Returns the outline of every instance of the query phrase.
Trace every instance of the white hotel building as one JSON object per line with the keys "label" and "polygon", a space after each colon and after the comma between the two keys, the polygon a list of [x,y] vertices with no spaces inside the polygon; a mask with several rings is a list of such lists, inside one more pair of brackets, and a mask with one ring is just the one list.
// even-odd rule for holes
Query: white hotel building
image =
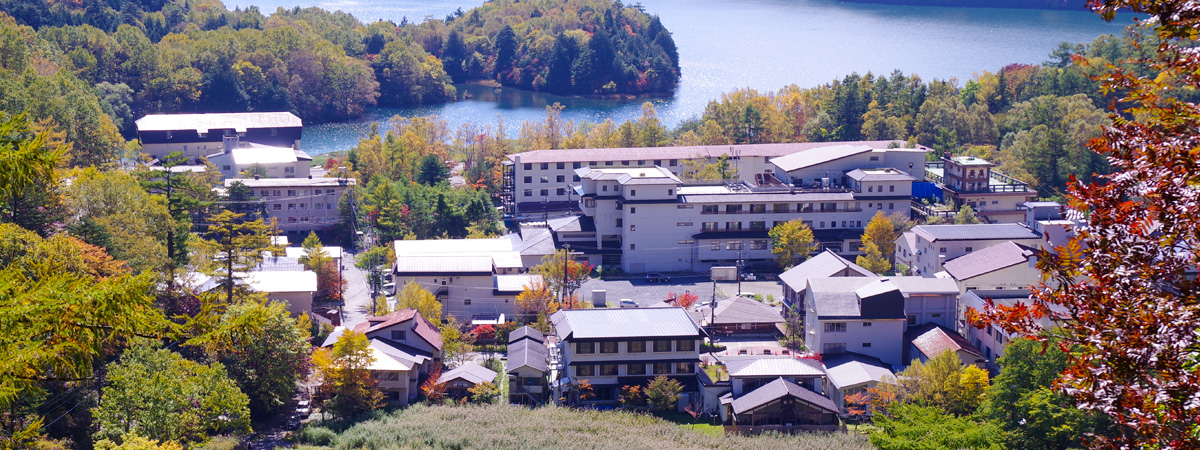
{"label": "white hotel building", "polygon": [[338,206],[341,198],[349,188],[357,184],[354,178],[322,178],[294,178],[226,179],[224,183],[226,188],[238,181],[252,190],[256,201],[261,202],[266,209],[268,219],[275,218],[279,229],[284,232],[295,233],[330,230],[342,221]]}
{"label": "white hotel building", "polygon": [[[760,178],[759,182],[712,183],[701,185],[685,184],[667,168],[584,168],[575,170],[581,181],[575,190],[583,215],[579,220],[582,226],[568,233],[556,229],[559,245],[569,244],[572,251],[586,255],[591,263],[620,267],[624,272],[679,271],[703,272],[714,266],[735,264],[740,258],[749,266],[774,264],[768,231],[777,224],[799,218],[812,228],[821,248],[840,253],[856,253],[864,225],[879,211],[889,214],[909,210],[913,176],[893,168],[853,169],[840,174],[832,169],[833,178],[818,187],[796,187],[783,184],[769,175]],[[831,155],[832,161],[813,159],[812,165],[837,162],[845,155]]]}

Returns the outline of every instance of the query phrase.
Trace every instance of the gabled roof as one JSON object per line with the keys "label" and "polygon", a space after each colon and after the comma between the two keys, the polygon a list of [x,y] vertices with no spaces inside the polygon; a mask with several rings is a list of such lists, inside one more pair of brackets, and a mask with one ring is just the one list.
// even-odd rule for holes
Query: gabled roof
{"label": "gabled roof", "polygon": [[[610,148],[586,151],[575,149],[545,149],[507,155],[507,159],[513,161],[519,156],[522,163],[542,163],[587,161],[591,159],[598,161],[643,160],[649,162],[656,160],[708,158],[715,159],[722,155],[737,156],[742,158],[757,157],[776,157],[840,144],[836,142],[806,142],[801,143],[748,144],[736,145],[683,146],[671,147]],[[901,141],[889,140],[876,140],[874,141],[851,141],[839,142],[844,145],[863,145],[875,148],[884,148]],[[900,150],[927,151],[928,147],[918,146],[918,149],[898,149]]]}
{"label": "gabled roof", "polygon": [[943,263],[943,269],[956,280],[962,281],[1006,268],[1026,263],[1029,259],[1037,254],[1038,250],[1010,241],[984,248],[947,261]]}
{"label": "gabled roof", "polygon": [[439,379],[439,382],[446,383],[457,379],[461,379],[475,385],[485,382],[494,382],[498,373],[473,362],[468,362],[452,370],[443,373]]}
{"label": "gabled roof", "polygon": [[816,407],[834,413],[838,412],[837,406],[828,398],[783,379],[779,378],[733,400],[731,405],[735,414],[740,414],[754,410],[770,403],[775,400],[790,396]]}
{"label": "gabled roof", "polygon": [[1040,239],[1040,235],[1019,224],[1010,223],[1002,224],[959,224],[937,225],[921,225],[914,227],[911,231],[928,241],[990,240]]}
{"label": "gabled roof", "polygon": [[824,355],[822,361],[825,368],[826,377],[836,389],[841,389],[863,385],[872,382],[893,382],[895,377],[891,370],[889,365],[874,357],[851,352]]}
{"label": "gabled roof", "polygon": [[412,359],[406,358],[401,351],[394,349],[378,340],[372,338],[369,348],[374,359],[368,367],[369,370],[376,371],[407,371],[412,370],[417,363]]}
{"label": "gabled roof", "polygon": [[295,163],[300,160],[296,151],[289,147],[253,146],[255,147],[245,147],[233,148],[227,153],[218,153],[213,155],[209,155],[209,160],[231,158],[236,165]]}
{"label": "gabled roof", "polygon": [[523,339],[528,339],[544,343],[545,341],[545,337],[543,333],[536,329],[529,326],[523,326],[509,333],[509,343],[511,344]]}
{"label": "gabled roof", "polygon": [[678,184],[681,182],[675,175],[665,168],[655,166],[653,167],[619,168],[592,168],[586,167],[574,170],[581,178],[601,181],[610,180],[622,185]]}
{"label": "gabled roof", "polygon": [[442,349],[442,343],[440,333],[434,325],[412,308],[406,308],[381,316],[368,316],[367,321],[355,325],[353,331],[365,334],[381,330],[410,320],[414,322],[412,330],[425,341],[435,348]]}
{"label": "gabled roof", "polygon": [[464,274],[468,273],[477,274],[493,274],[493,259],[489,256],[461,256],[439,255],[403,256],[398,254],[394,271],[398,274]]}
{"label": "gabled roof", "polygon": [[846,173],[847,177],[860,182],[866,181],[871,182],[898,181],[898,182],[913,181],[917,179],[905,172],[892,168],[881,168],[879,169],[856,169]]}
{"label": "gabled roof", "polygon": [[904,336],[905,342],[911,342],[914,347],[928,358],[933,358],[946,351],[965,351],[982,358],[982,353],[974,346],[964,338],[955,332],[939,325],[931,323],[908,329]]}
{"label": "gabled roof", "polygon": [[705,334],[700,328],[682,308],[630,308],[628,309],[583,309],[561,310],[552,315],[551,320],[554,324],[560,339],[587,339],[677,337],[699,337]]}
{"label": "gabled roof", "polygon": [[762,323],[783,323],[784,321],[779,311],[761,302],[739,296],[728,300],[718,302],[714,315],[713,324],[721,324]]}
{"label": "gabled roof", "polygon": [[[397,269],[404,268],[402,272],[425,273],[450,272],[492,272],[493,267],[506,268],[522,268],[520,254],[512,238],[507,237],[479,239],[447,239],[401,240],[394,241],[393,245],[397,260]],[[482,257],[487,259],[486,269]]]}
{"label": "gabled roof", "polygon": [[796,376],[805,377],[824,376],[824,371],[819,362],[809,359],[801,359],[786,355],[736,355],[719,358],[725,365],[731,377],[791,377]]}
{"label": "gabled roof", "polygon": [[521,339],[509,344],[506,368],[506,371],[511,373],[522,367],[528,367],[543,373],[548,371],[547,355],[548,353],[546,346],[541,342],[531,339]]}
{"label": "gabled roof", "polygon": [[805,151],[793,153],[785,156],[769,159],[770,162],[785,172],[789,172],[867,152],[872,150],[871,146],[843,144],[817,148]]}
{"label": "gabled roof", "polygon": [[548,226],[555,232],[596,232],[594,220],[591,216],[575,215],[566,217],[552,218],[547,221]]}
{"label": "gabled roof", "polygon": [[526,286],[531,286],[543,282],[543,276],[538,274],[509,274],[505,275],[493,275],[493,290],[498,293],[519,293],[523,291]]}
{"label": "gabled roof", "polygon": [[541,256],[552,254],[557,250],[556,247],[553,233],[547,226],[539,224],[532,226],[527,226],[523,223],[519,233],[514,233],[507,236],[513,240],[514,248],[523,256]]}
{"label": "gabled roof", "polygon": [[262,271],[249,273],[244,280],[253,291],[273,293],[296,292],[317,292],[317,274],[310,271]]}
{"label": "gabled roof", "polygon": [[271,128],[302,127],[302,122],[300,118],[289,112],[248,112],[242,113],[171,114],[154,114],[145,116],[135,122],[139,131],[194,130],[201,132],[218,129],[234,129],[238,131],[243,131],[250,128]]}
{"label": "gabled roof", "polygon": [[782,282],[797,291],[803,290],[810,278],[822,278],[838,276],[850,276],[873,277],[877,275],[827,249],[821,253],[782,273],[779,277]]}
{"label": "gabled roof", "polygon": [[904,319],[904,297],[899,288],[884,278],[864,278],[814,278],[809,280],[808,288],[813,298],[818,320],[856,319]]}

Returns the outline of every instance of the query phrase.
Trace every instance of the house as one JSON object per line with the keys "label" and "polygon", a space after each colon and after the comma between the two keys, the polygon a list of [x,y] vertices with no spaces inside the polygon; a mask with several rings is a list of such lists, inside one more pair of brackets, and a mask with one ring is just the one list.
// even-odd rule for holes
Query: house
{"label": "house", "polygon": [[258,271],[250,272],[244,279],[245,284],[253,291],[266,293],[269,300],[285,303],[289,312],[294,316],[311,312],[314,296],[318,289],[316,273],[304,270],[296,271]]}
{"label": "house", "polygon": [[959,286],[962,293],[971,290],[997,291],[1002,290],[1015,290],[1027,293],[1029,287],[1037,284],[1042,280],[1037,264],[1041,251],[1035,248],[1010,241],[1006,241],[947,261],[943,265],[943,272],[936,273],[936,277],[953,279]]}
{"label": "house", "polygon": [[515,299],[525,286],[543,282],[542,276],[523,273],[526,268],[519,252],[514,247],[514,241],[507,237],[480,239],[401,240],[394,242],[396,261],[392,270],[397,289],[410,282],[415,282],[436,296],[443,306],[443,313],[462,319],[472,319],[478,316],[513,316],[517,314]]}
{"label": "house", "polygon": [[831,399],[779,377],[737,398],[724,397],[723,416],[728,417],[726,430],[743,433],[757,433],[766,431],[785,432],[808,431],[835,431],[839,429],[838,408]]}
{"label": "house", "polygon": [[229,147],[229,140],[235,144],[231,147],[237,147],[243,142],[275,147],[299,149],[302,131],[302,120],[290,112],[246,112],[242,113],[171,114],[154,114],[145,116],[135,122],[143,153],[160,160],[170,153],[179,151],[194,164],[199,164],[199,159]]}
{"label": "house", "polygon": [[711,307],[704,307],[701,316],[701,325],[709,329],[710,333],[716,336],[751,335],[764,335],[771,336],[779,334],[784,321],[779,309],[745,297],[739,296],[717,302],[715,311],[709,311]]}
{"label": "house", "polygon": [[[905,312],[906,318],[905,329],[921,324],[933,323],[950,328],[954,326],[955,315],[957,311],[958,285],[947,279],[912,276],[897,276],[883,278],[897,287],[905,298]],[[863,281],[856,279],[849,282],[860,283]]]}
{"label": "house", "polygon": [[467,362],[451,370],[443,372],[438,382],[446,385],[446,396],[457,399],[470,398],[472,394],[468,391],[481,383],[487,382],[495,383],[497,375],[496,372],[473,362]]}
{"label": "house", "polygon": [[845,277],[876,277],[877,275],[829,250],[825,250],[784,272],[778,277],[783,285],[783,299],[785,310],[798,312],[802,317],[805,310],[802,308],[809,279],[814,278]]}
{"label": "house", "polygon": [[[554,397],[578,404],[615,405],[621,386],[646,386],[656,376],[663,375],[676,380],[683,386],[679,407],[701,400],[697,371],[700,345],[706,334],[682,308],[631,308],[627,309],[585,309],[561,310],[550,316],[558,338],[557,350],[560,355],[557,371],[559,379],[552,381],[556,391]],[[585,381],[591,384],[594,397],[587,400],[580,400],[578,386]]]}
{"label": "house", "polygon": [[[610,148],[599,151],[582,151],[578,149],[543,149],[507,155],[502,167],[506,181],[502,197],[506,212],[517,214],[541,213],[545,210],[560,211],[576,208],[577,195],[572,190],[581,180],[574,171],[583,167],[613,169],[647,168],[662,167],[677,176],[682,175],[685,161],[694,159],[710,164],[725,156],[741,176],[743,181],[754,182],[757,174],[775,173],[776,168],[770,159],[798,153],[812,152],[839,145],[862,146],[872,149],[889,150],[896,160],[891,164],[882,164],[891,160],[863,158],[864,167],[894,167],[911,169],[910,175],[920,178],[927,148],[909,149],[887,149],[897,141],[865,141],[759,144],[633,148]],[[883,152],[872,155],[878,158]]]}
{"label": "house", "polygon": [[820,393],[824,382],[825,373],[821,363],[813,359],[803,359],[788,355],[729,355],[719,357],[719,361],[726,367],[731,383],[731,392],[734,398],[738,398],[768,383],[780,378],[813,391]]}
{"label": "house", "polygon": [[1008,176],[994,169],[995,164],[983,159],[971,156],[956,156],[946,153],[939,161],[925,164],[926,176],[940,187],[946,200],[956,211],[963,205],[971,206],[982,220],[989,223],[1018,223],[1026,219],[1023,204],[1037,196],[1037,192],[1025,183]]}
{"label": "house", "polygon": [[509,402],[514,404],[539,405],[546,403],[546,396],[549,391],[547,382],[548,362],[548,353],[545,337],[537,330],[526,325],[511,332],[509,338],[506,366],[509,386]]}
{"label": "house", "polygon": [[843,413],[847,411],[845,403],[846,397],[864,392],[868,389],[875,388],[880,383],[894,383],[896,379],[891,366],[874,357],[853,352],[847,352],[829,355],[825,355],[822,359],[827,385],[824,390]]}
{"label": "house", "polygon": [[986,362],[982,353],[967,340],[951,329],[935,324],[926,324],[909,329],[903,337],[906,344],[905,355],[905,361],[919,360],[925,362],[947,351],[954,351],[964,365],[977,365],[982,368]]}
{"label": "house", "polygon": [[253,144],[239,147],[228,148],[220,153],[207,155],[208,161],[215,166],[224,178],[242,178],[244,173],[249,173],[248,177],[259,176],[265,178],[308,178],[311,173],[312,157],[302,151],[288,147],[276,147]]}
{"label": "house", "polygon": [[[383,316],[368,316],[366,321],[355,325],[351,330],[365,335],[369,341],[374,361],[368,368],[383,393],[390,403],[404,407],[417,397],[419,385],[428,374],[433,365],[440,364],[442,357],[442,343],[439,332],[435,326],[413,309],[402,309]],[[322,347],[331,347],[348,329],[339,326],[322,342]]]}
{"label": "house", "polygon": [[879,358],[889,364],[898,365],[902,364],[902,336],[906,321],[904,296],[895,284],[880,278],[862,278],[863,283],[849,283],[859,278],[810,278],[805,301],[805,343],[807,348],[825,355],[851,351]]}
{"label": "house", "polygon": [[353,178],[229,178],[223,183],[226,189],[234,183],[240,183],[250,188],[254,196],[253,200],[262,204],[268,219],[276,219],[279,230],[290,233],[307,233],[311,231],[324,231],[331,230],[343,221],[338,206],[342,196],[358,182]]}
{"label": "house", "polygon": [[[960,313],[957,330],[965,338],[978,350],[982,352],[983,358],[987,360],[989,370],[994,374],[999,372],[998,360],[1014,336],[1000,328],[991,325],[981,328],[970,326],[965,319],[968,310],[983,311],[986,305],[985,298],[991,300],[995,305],[1000,306],[1012,307],[1019,303],[1030,304],[1030,299],[1027,291],[1010,290],[994,291],[971,290],[964,293],[961,297]],[[1054,326],[1054,322],[1048,318],[1042,318],[1037,320],[1040,326],[1047,328]],[[1060,313],[1065,312],[1065,308],[1059,305],[1052,305],[1053,310]]]}
{"label": "house", "polygon": [[945,261],[994,245],[1009,241],[1032,247],[1041,247],[1042,236],[1021,224],[1005,223],[996,224],[919,225],[904,233],[896,241],[896,262],[909,265],[911,274],[930,277],[943,270],[942,266]]}

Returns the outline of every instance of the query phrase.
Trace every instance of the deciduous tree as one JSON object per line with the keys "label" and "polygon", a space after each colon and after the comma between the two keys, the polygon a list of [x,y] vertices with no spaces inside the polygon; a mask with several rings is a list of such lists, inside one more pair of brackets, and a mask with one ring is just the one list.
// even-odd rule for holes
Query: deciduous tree
{"label": "deciduous tree", "polygon": [[323,409],[332,412],[336,417],[347,418],[381,407],[384,397],[377,387],[377,383],[371,376],[369,368],[374,361],[369,341],[364,334],[348,331],[341,336],[331,349],[319,349],[313,352],[313,363],[321,375],[322,382],[317,391],[317,399],[323,403]]}
{"label": "deciduous tree", "polygon": [[533,284],[524,286],[522,291],[515,299],[517,311],[521,313],[535,316],[552,314],[557,311],[559,306],[552,291],[543,281],[535,281]]}
{"label": "deciduous tree", "polygon": [[542,275],[545,282],[560,298],[571,296],[589,279],[593,266],[585,261],[577,261],[570,257],[565,249],[560,249],[549,255],[544,256],[541,263],[533,268],[530,272]]}
{"label": "deciduous tree", "polygon": [[652,408],[658,410],[674,410],[683,388],[680,382],[664,375],[659,375],[650,382],[645,389],[645,395]]}
{"label": "deciduous tree", "polygon": [[776,256],[776,260],[780,267],[785,270],[807,259],[810,254],[818,249],[811,228],[803,223],[801,218],[775,225],[768,233],[772,241],[772,253]]}
{"label": "deciduous tree", "polygon": [[277,234],[274,219],[269,223],[265,223],[260,219],[252,221],[243,221],[244,214],[238,214],[227,210],[208,218],[210,222],[202,247],[210,256],[207,264],[209,272],[221,278],[220,285],[225,292],[227,304],[233,304],[236,285],[249,272],[262,261],[263,253],[278,250],[271,244],[271,237]]}
{"label": "deciduous tree", "polygon": [[410,308],[415,310],[425,318],[436,326],[440,326],[442,322],[442,305],[433,294],[421,286],[421,284],[415,281],[409,281],[404,286],[402,290],[397,296],[397,304],[396,308],[401,309]]}

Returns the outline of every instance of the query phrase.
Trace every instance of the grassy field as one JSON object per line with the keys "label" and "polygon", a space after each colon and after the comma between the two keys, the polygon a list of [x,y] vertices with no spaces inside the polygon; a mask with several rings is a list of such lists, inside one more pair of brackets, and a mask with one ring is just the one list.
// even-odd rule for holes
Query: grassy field
{"label": "grassy field", "polygon": [[312,426],[298,433],[302,436],[313,436],[311,443],[338,449],[598,449],[628,450],[643,449],[752,449],[833,450],[871,448],[865,436],[854,433],[746,436],[711,434],[715,430],[708,428],[695,430],[648,415],[616,411],[597,411],[547,407],[532,409],[505,405],[446,407],[417,405],[381,418],[359,423],[336,435],[328,430]]}

